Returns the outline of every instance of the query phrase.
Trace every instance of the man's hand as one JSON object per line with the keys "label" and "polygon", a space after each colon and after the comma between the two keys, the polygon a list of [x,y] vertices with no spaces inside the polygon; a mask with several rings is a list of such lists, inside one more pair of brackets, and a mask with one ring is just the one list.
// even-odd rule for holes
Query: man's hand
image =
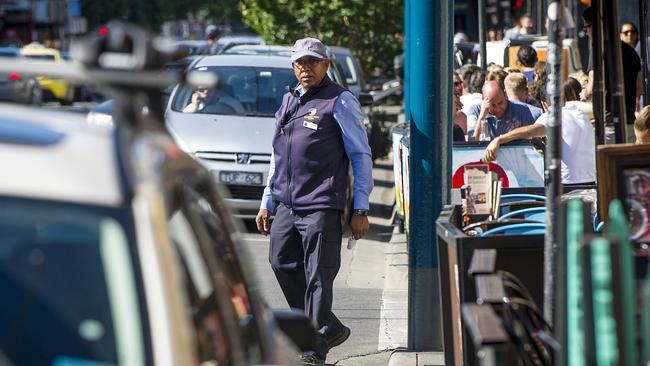
{"label": "man's hand", "polygon": [[350,225],[354,239],[360,239],[365,236],[369,229],[369,224],[368,217],[364,215],[353,214],[351,220]]}
{"label": "man's hand", "polygon": [[488,111],[489,113],[490,102],[488,98],[483,98],[481,104],[481,114],[485,115]]}
{"label": "man's hand", "polygon": [[270,234],[270,229],[271,225],[270,223],[271,213],[266,209],[260,209],[256,217],[256,223],[258,231],[262,234],[266,236]]}
{"label": "man's hand", "polygon": [[501,143],[499,137],[497,137],[491,141],[487,147],[485,151],[483,160],[487,163],[496,160],[497,154],[499,148]]}

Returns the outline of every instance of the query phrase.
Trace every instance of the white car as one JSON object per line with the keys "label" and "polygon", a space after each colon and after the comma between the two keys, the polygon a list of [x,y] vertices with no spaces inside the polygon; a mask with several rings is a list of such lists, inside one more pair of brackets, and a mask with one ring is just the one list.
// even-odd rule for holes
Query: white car
{"label": "white car", "polygon": [[[274,320],[256,295],[237,231],[209,173],[194,159],[180,151],[165,130],[153,131],[121,126],[101,126],[85,124],[81,115],[0,105],[0,163],[3,168],[0,191],[0,339],[9,340],[0,344],[0,364],[7,365],[227,365],[293,364],[297,350],[278,329]],[[122,128],[130,138],[123,142],[115,131]],[[305,316],[298,323],[310,325]],[[297,329],[296,323],[283,329]]]}
{"label": "white car", "polygon": [[[181,148],[196,158],[211,171],[217,181],[226,185],[231,197],[226,201],[244,217],[254,217],[259,210],[262,195],[267,181],[272,149],[272,139],[275,129],[275,114],[288,87],[298,85],[291,66],[290,55],[286,46],[273,51],[272,55],[249,54],[219,55],[202,58],[189,68],[193,70],[216,73],[218,81],[217,87],[208,91],[212,96],[203,108],[193,113],[186,112],[196,88],[180,85],[172,92],[165,116],[168,129]],[[247,46],[267,49],[280,46]],[[350,214],[346,212],[343,216],[344,222]],[[352,199],[349,193],[350,204]]]}

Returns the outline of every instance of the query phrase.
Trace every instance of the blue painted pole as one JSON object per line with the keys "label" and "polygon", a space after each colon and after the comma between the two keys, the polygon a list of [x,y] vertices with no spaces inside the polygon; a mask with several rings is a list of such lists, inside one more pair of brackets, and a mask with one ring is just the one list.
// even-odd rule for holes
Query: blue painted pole
{"label": "blue painted pole", "polygon": [[404,41],[403,45],[404,57],[404,71],[403,80],[404,84],[403,95],[405,121],[410,123],[410,90],[409,92],[410,84],[410,67],[409,62],[410,58],[409,51],[409,42],[411,38],[410,25],[410,12],[411,0],[404,0],[404,24],[403,31]]}
{"label": "blue painted pole", "polygon": [[453,1],[437,0],[411,0],[408,50],[410,75],[409,97],[411,118],[410,141],[410,185],[409,284],[408,348],[412,350],[443,351],[439,276],[435,223],[443,205],[449,201],[450,189],[452,101],[452,59]]}

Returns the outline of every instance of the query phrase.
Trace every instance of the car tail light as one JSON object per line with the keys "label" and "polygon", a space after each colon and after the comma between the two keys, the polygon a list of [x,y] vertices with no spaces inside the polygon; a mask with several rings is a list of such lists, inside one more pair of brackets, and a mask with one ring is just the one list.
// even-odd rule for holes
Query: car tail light
{"label": "car tail light", "polygon": [[21,76],[19,74],[15,73],[11,73],[10,75],[9,73],[8,79],[11,80],[15,81],[20,80],[21,80]]}

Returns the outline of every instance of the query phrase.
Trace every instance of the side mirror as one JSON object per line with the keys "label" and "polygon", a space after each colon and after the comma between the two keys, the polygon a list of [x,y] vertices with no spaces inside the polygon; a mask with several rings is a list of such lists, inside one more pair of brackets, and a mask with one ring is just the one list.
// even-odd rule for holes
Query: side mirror
{"label": "side mirror", "polygon": [[289,310],[273,310],[274,317],[278,326],[296,345],[301,351],[306,351],[315,349],[318,341],[318,334],[311,321],[306,315],[301,312]]}
{"label": "side mirror", "polygon": [[365,107],[367,106],[371,106],[374,104],[374,100],[373,96],[369,93],[360,92],[358,98],[361,106]]}

